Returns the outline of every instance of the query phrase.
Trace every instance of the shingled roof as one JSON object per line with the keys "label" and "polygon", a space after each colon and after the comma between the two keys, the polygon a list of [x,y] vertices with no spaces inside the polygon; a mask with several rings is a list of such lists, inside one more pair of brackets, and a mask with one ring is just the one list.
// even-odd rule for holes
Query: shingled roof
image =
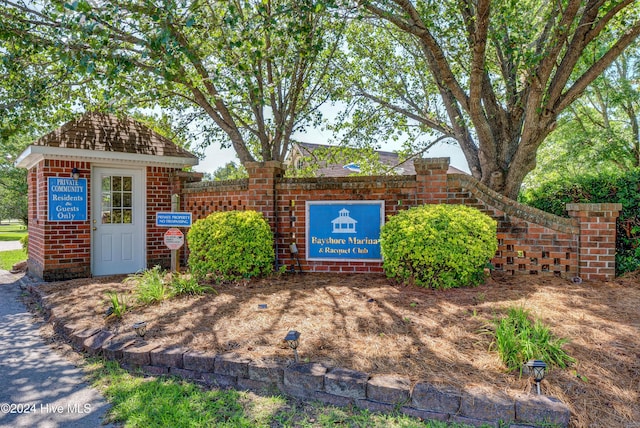
{"label": "shingled roof", "polygon": [[[416,173],[413,160],[401,163],[397,152],[377,151],[380,163],[395,170],[398,175],[415,175]],[[296,142],[291,154],[290,163],[292,168],[296,168],[295,161],[301,156],[304,162],[304,157],[313,156],[314,151],[319,149],[324,150],[331,149],[340,150],[340,147],[320,144],[301,142]],[[317,176],[328,177],[341,177],[350,175],[354,172],[346,167],[349,165],[336,164],[332,164],[320,161],[318,169],[315,173]],[[447,174],[468,174],[465,172],[452,166],[449,166]]]}
{"label": "shingled roof", "polygon": [[35,160],[43,157],[59,156],[63,151],[70,156],[122,160],[136,160],[157,163],[191,165],[195,165],[199,162],[196,156],[144,125],[128,117],[122,118],[109,114],[92,112],[85,114],[53,131],[37,140],[26,150],[18,161],[18,165],[29,168]]}
{"label": "shingled roof", "polygon": [[94,112],[85,114],[35,141],[34,145],[43,146],[105,151],[191,158],[197,158],[193,154],[178,146],[170,140],[131,118],[119,118],[114,115]]}

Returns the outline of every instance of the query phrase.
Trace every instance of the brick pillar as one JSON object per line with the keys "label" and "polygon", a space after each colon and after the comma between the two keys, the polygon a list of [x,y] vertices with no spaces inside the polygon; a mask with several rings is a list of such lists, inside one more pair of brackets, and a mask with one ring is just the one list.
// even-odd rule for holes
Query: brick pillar
{"label": "brick pillar", "polygon": [[589,203],[583,204],[572,203],[565,205],[569,215],[579,221],[580,230],[578,260],[578,275],[586,280],[612,280],[615,276],[616,230],[616,221],[622,208],[620,203]]}
{"label": "brick pillar", "polygon": [[283,176],[284,170],[282,163],[277,161],[268,161],[266,162],[253,162],[245,164],[249,177],[248,182],[248,194],[247,209],[262,212],[276,236],[276,208],[275,204],[276,188],[276,180]]}
{"label": "brick pillar", "polygon": [[[199,172],[189,171],[175,170],[171,175],[172,190],[172,194],[177,194],[181,195],[184,188],[185,183],[201,182],[205,174]],[[184,209],[184,205],[181,197],[181,205],[180,210]]]}
{"label": "brick pillar", "polygon": [[447,202],[447,173],[449,166],[450,158],[434,158],[416,159],[414,162],[416,173],[417,188],[416,195],[417,199],[416,203],[419,205],[424,204],[438,204]]}

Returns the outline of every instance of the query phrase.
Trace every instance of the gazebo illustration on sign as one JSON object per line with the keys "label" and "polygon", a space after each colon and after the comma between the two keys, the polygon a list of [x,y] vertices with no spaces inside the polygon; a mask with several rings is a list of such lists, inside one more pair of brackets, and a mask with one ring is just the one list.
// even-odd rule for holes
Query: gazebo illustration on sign
{"label": "gazebo illustration on sign", "polygon": [[339,211],[339,216],[331,221],[333,228],[332,233],[356,233],[356,225],[357,221],[349,216],[350,211],[344,208]]}

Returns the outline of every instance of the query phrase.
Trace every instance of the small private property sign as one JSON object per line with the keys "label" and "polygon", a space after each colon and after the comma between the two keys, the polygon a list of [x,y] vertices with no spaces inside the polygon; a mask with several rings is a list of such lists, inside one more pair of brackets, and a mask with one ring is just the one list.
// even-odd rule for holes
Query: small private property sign
{"label": "small private property sign", "polygon": [[48,177],[48,221],[87,221],[87,180],[83,178],[79,179],[56,177]]}
{"label": "small private property sign", "polygon": [[156,227],[190,227],[192,224],[192,214],[189,212],[156,212]]}
{"label": "small private property sign", "polygon": [[380,231],[384,221],[384,201],[306,201],[306,215],[307,259],[312,261],[317,260],[352,261],[381,261],[380,240]]}

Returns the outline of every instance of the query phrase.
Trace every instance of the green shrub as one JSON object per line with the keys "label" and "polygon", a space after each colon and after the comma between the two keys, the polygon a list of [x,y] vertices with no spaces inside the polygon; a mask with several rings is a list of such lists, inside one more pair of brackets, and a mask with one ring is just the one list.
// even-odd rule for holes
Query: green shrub
{"label": "green shrub", "polygon": [[523,308],[509,308],[506,317],[494,320],[495,327],[494,340],[490,347],[495,346],[503,362],[509,370],[522,370],[523,364],[532,359],[544,360],[547,365],[564,368],[576,361],[561,348],[569,340],[562,338],[556,338],[540,320],[531,321],[531,314]]}
{"label": "green shrub", "polygon": [[384,261],[384,268],[388,277],[401,281],[434,288],[448,288],[478,284],[485,279],[484,269],[497,250],[496,223],[493,219],[474,208],[458,205],[425,205],[403,211],[390,218],[381,230],[381,249]]}
{"label": "green shrub", "polygon": [[537,187],[524,190],[518,197],[523,203],[560,216],[567,216],[565,207],[567,203],[621,203],[623,208],[617,223],[616,256],[616,275],[640,269],[640,168],[625,172],[605,172],[595,175],[586,175],[573,177],[570,181],[563,179],[546,182]]}
{"label": "green shrub", "polygon": [[142,304],[148,304],[160,302],[170,297],[170,290],[165,280],[166,272],[159,266],[155,266],[155,267],[130,276],[124,282],[136,282],[136,288],[135,293],[137,301]]}
{"label": "green shrub", "polygon": [[188,261],[191,271],[199,278],[210,277],[216,281],[229,280],[234,280],[269,274],[273,272],[275,257],[273,246],[273,236],[269,226],[262,214],[254,211],[228,211],[214,213],[203,219],[196,221],[189,230],[187,237],[190,252]]}
{"label": "green shrub", "polygon": [[23,236],[19,241],[22,246],[23,250],[28,254],[28,234],[27,234]]}
{"label": "green shrub", "polygon": [[177,274],[172,276],[170,284],[173,295],[196,295],[203,294],[207,292],[216,292],[213,288],[207,285],[200,284],[194,275],[183,275]]}

